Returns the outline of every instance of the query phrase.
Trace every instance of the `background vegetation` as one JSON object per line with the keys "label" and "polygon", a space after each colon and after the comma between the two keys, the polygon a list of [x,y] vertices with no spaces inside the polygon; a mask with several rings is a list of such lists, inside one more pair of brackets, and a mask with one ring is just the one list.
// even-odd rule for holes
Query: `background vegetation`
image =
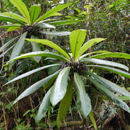
{"label": "background vegetation", "polygon": [[[62,21],[67,19],[70,20],[74,20],[76,19],[82,21],[69,25],[64,25],[60,26],[56,25],[56,29],[52,30],[50,29],[46,31],[72,31],[78,29],[87,29],[87,36],[85,40],[86,41],[93,38],[106,38],[105,42],[100,43],[92,47],[88,50],[89,52],[103,50],[107,50],[111,52],[124,52],[130,54],[130,0],[97,0],[99,1],[91,0],[66,0],[62,1],[58,0],[27,0],[21,0],[26,4],[28,9],[34,4],[40,4],[42,11],[41,15],[61,3],[72,3],[70,6],[60,12],[62,16],[51,17]],[[29,86],[48,75],[50,75],[54,70],[49,69],[45,71],[38,72],[26,78],[24,78],[8,85],[5,87],[1,87],[11,79],[17,76],[33,69],[48,64],[44,57],[39,63],[38,63],[31,59],[19,60],[13,67],[9,72],[8,66],[3,66],[4,62],[8,61],[10,57],[11,51],[4,55],[1,52],[0,59],[0,123],[0,129],[12,130],[19,129],[19,130],[26,129],[56,129],[56,116],[58,112],[58,105],[46,114],[48,115],[40,122],[36,124],[34,118],[38,110],[38,108],[46,91],[42,88],[28,97],[25,98],[17,103],[11,108],[11,103]],[[110,101],[95,88],[91,84],[86,86],[86,90],[89,95],[91,99],[92,104],[93,112],[97,125],[99,129],[108,130],[108,129],[113,130],[124,129],[128,130],[130,125],[130,115]],[[77,109],[75,103],[76,98],[73,98],[73,102],[66,119],[65,122],[74,121],[82,121],[80,122],[76,122],[79,126],[71,126],[60,128],[63,129],[86,129],[90,130],[94,129],[89,117],[84,121],[81,114]],[[124,85],[129,92],[130,89],[130,82],[128,78],[121,77],[112,73],[108,73],[105,71],[97,69],[97,73],[107,79],[124,87]],[[69,36],[58,36],[46,35],[44,34],[41,36],[56,43],[62,47],[69,48]],[[6,30],[1,28],[0,31],[0,47],[5,43],[14,37],[19,35],[22,33],[20,30],[16,30],[7,33]],[[11,4],[9,0],[0,0],[0,12],[7,12],[11,11],[19,14],[18,10]],[[130,64],[129,60],[120,59],[116,59],[117,63],[122,63],[128,66]],[[26,45],[23,49],[22,53],[32,51],[30,45]],[[0,20],[0,26],[1,26],[7,23],[1,20]],[[83,77],[85,85],[89,82]],[[45,47],[47,52],[51,48]],[[116,61],[112,58],[108,58],[112,61]],[[130,107],[129,101],[126,102]],[[40,46],[41,50],[44,46]]]}

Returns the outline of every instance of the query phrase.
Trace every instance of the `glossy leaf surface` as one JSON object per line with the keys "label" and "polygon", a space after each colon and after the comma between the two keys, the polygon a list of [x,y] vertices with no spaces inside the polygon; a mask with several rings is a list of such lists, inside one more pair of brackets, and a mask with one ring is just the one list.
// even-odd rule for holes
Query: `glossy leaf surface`
{"label": "glossy leaf surface", "polygon": [[114,92],[118,92],[119,93],[126,96],[130,96],[130,93],[129,92],[118,85],[104,78],[97,75],[93,74],[89,72],[86,73],[90,75],[95,79],[101,84],[108,89]]}
{"label": "glossy leaf surface", "polygon": [[117,69],[109,67],[96,65],[85,65],[88,67],[94,67],[99,68],[105,70],[110,71],[123,76],[130,78],[130,73]]}
{"label": "glossy leaf surface", "polygon": [[42,70],[50,67],[56,66],[60,66],[60,64],[51,64],[53,65],[49,65],[38,68],[30,71],[18,76],[15,78],[6,83],[4,86],[8,84],[23,78],[28,76],[34,73]]}
{"label": "glossy leaf surface", "polygon": [[116,62],[104,60],[98,59],[93,59],[95,58],[89,59],[85,58],[80,60],[82,61],[80,62],[90,62],[98,64],[110,66],[117,67],[123,69],[127,71],[129,71],[129,68],[126,66],[122,64]]}
{"label": "glossy leaf surface", "polygon": [[55,106],[58,102],[62,100],[65,95],[67,89],[68,83],[68,78],[70,70],[70,67],[67,67],[63,69],[59,74],[52,88],[51,93],[50,100],[52,105]]}
{"label": "glossy leaf surface", "polygon": [[89,97],[87,93],[86,94],[84,84],[82,80],[78,74],[79,73],[74,73],[74,81],[76,86],[77,100],[77,104],[80,111],[84,118],[86,119],[86,118],[90,112],[92,108],[91,106],[91,102]]}
{"label": "glossy leaf surface", "polygon": [[64,121],[68,111],[70,107],[72,101],[73,87],[73,82],[74,84],[73,78],[69,83],[67,89],[67,91],[65,95],[60,104],[57,117],[56,124],[57,122],[57,126],[59,129],[61,125],[63,121]]}
{"label": "glossy leaf surface", "polygon": [[38,122],[44,117],[46,113],[50,108],[51,107],[50,102],[50,96],[51,90],[50,88],[44,97],[40,106],[36,117],[35,116],[35,121]]}
{"label": "glossy leaf surface", "polygon": [[23,98],[28,96],[33,93],[41,87],[46,83],[52,78],[60,72],[61,71],[57,71],[57,72],[41,80],[37,82],[32,85],[19,95],[15,101],[12,103],[14,104]]}
{"label": "glossy leaf surface", "polygon": [[87,76],[88,78],[97,88],[98,89],[111,100],[117,105],[119,106],[126,111],[130,113],[130,109],[127,105],[126,103],[119,99],[119,98],[106,88],[95,80]]}

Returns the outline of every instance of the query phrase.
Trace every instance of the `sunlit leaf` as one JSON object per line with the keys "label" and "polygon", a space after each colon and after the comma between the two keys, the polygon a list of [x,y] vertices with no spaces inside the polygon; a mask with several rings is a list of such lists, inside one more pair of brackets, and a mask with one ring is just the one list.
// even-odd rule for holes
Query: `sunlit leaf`
{"label": "sunlit leaf", "polygon": [[10,0],[11,3],[16,6],[16,7],[23,16],[27,19],[28,23],[30,23],[30,16],[27,8],[25,4],[23,4],[25,3],[20,0]]}
{"label": "sunlit leaf", "polygon": [[40,14],[41,13],[41,9],[40,5],[32,5],[30,9],[29,10],[31,21],[32,25],[34,23]]}
{"label": "sunlit leaf", "polygon": [[70,3],[68,4],[59,5],[50,10],[43,15],[38,19],[37,18],[36,22],[39,22],[49,17],[54,15],[54,17],[56,12],[57,14],[57,11],[63,10],[65,8],[71,5]]}
{"label": "sunlit leaf", "polygon": [[46,45],[52,48],[57,50],[58,51],[67,58],[70,59],[69,55],[61,48],[59,46],[52,42],[48,40],[40,39],[25,39],[28,41],[36,42],[39,43],[43,43],[41,44]]}
{"label": "sunlit leaf", "polygon": [[85,43],[84,44],[81,48],[79,52],[79,55],[77,56],[80,56],[87,50],[92,46],[96,44],[105,40],[104,38],[95,38],[93,39],[92,39],[88,41]]}

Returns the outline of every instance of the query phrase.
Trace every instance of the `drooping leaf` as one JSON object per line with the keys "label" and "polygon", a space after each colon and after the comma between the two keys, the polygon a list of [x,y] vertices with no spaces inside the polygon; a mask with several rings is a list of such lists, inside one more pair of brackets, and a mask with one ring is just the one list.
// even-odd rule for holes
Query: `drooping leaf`
{"label": "drooping leaf", "polygon": [[24,54],[13,59],[7,62],[7,64],[15,60],[25,58],[31,58],[35,56],[38,56],[49,57],[61,60],[68,62],[70,61],[66,58],[60,55],[50,52],[41,51],[39,52],[32,52]]}
{"label": "drooping leaf", "polygon": [[86,118],[90,112],[92,108],[91,105],[90,99],[88,95],[85,91],[85,89],[84,84],[82,80],[78,74],[79,73],[74,73],[74,81],[76,86],[77,104],[80,111],[84,118],[86,119]]}
{"label": "drooping leaf", "polygon": [[86,35],[86,30],[82,30],[81,29],[73,31],[70,35],[70,42],[71,50],[75,61],[76,59],[77,61],[79,51],[85,39]]}
{"label": "drooping leaf", "polygon": [[25,3],[20,0],[10,0],[11,3],[16,6],[16,7],[23,16],[27,19],[28,23],[30,23],[30,16],[27,8],[25,4],[23,4]]}
{"label": "drooping leaf", "polygon": [[[23,33],[25,34],[22,34],[18,41],[15,45],[15,47],[14,47],[10,57],[10,61],[11,60],[16,57],[21,53],[23,45],[24,45],[25,38],[27,34],[27,32]],[[15,61],[11,62],[11,64],[9,66],[9,71],[15,63]]]}
{"label": "drooping leaf", "polygon": [[6,43],[1,47],[0,48],[0,52],[1,52],[7,48],[10,44],[16,40],[19,36],[18,36],[14,38],[13,38]]}
{"label": "drooping leaf", "polygon": [[54,17],[56,12],[57,14],[57,11],[63,10],[65,8],[71,5],[70,3],[68,4],[59,5],[50,10],[43,15],[38,19],[37,18],[36,22],[39,22],[49,17],[54,15]]}
{"label": "drooping leaf", "polygon": [[18,23],[23,25],[25,23],[21,21],[20,20],[16,19],[13,18],[8,16],[0,15],[0,20],[5,21],[11,22]]}
{"label": "drooping leaf", "polygon": [[90,57],[87,59],[92,58],[109,58],[107,57],[114,58],[121,58],[130,59],[130,55],[125,53],[115,52],[111,53],[108,53],[104,54],[106,53],[102,54],[98,54]]}
{"label": "drooping leaf", "polygon": [[64,21],[59,21],[49,22],[49,24],[56,26],[61,26],[66,25],[75,24],[79,22],[82,22],[84,20],[66,20]]}
{"label": "drooping leaf", "polygon": [[0,58],[4,57],[4,55],[14,47],[14,45],[12,46],[5,51],[3,51],[3,52],[0,56]]}
{"label": "drooping leaf", "polygon": [[52,78],[60,72],[60,70],[51,75],[37,82],[32,85],[19,95],[15,101],[12,103],[14,104],[23,98],[28,96],[36,91],[46,83]]}
{"label": "drooping leaf", "polygon": [[69,55],[61,48],[59,46],[52,42],[51,41],[42,39],[43,40],[39,39],[25,39],[28,41],[36,42],[39,43],[43,43],[41,44],[46,45],[52,48],[57,50],[58,51],[67,58],[70,59]]}
{"label": "drooping leaf", "polygon": [[130,78],[130,73],[117,69],[109,67],[96,65],[85,65],[88,67],[94,67],[99,68],[105,70],[110,71],[123,76]]}
{"label": "drooping leaf", "polygon": [[59,74],[52,88],[51,93],[50,100],[52,105],[55,106],[58,102],[62,100],[65,94],[67,89],[68,81],[67,82],[70,70],[70,67],[67,67],[63,69]]}
{"label": "drooping leaf", "polygon": [[70,35],[72,33],[68,31],[56,32],[46,32],[40,31],[41,33],[49,35],[58,36],[63,36]]}
{"label": "drooping leaf", "polygon": [[79,52],[79,55],[77,56],[80,56],[87,50],[92,46],[96,44],[105,40],[104,38],[96,38],[92,39],[85,43],[84,44],[81,48]]}
{"label": "drooping leaf", "polygon": [[92,110],[91,110],[89,114],[89,116],[92,122],[95,129],[95,130],[99,130],[97,128],[96,122],[93,115]]}
{"label": "drooping leaf", "polygon": [[4,85],[4,86],[8,84],[23,78],[28,76],[34,73],[42,70],[50,67],[56,66],[60,66],[60,64],[51,64],[53,65],[49,65],[38,68],[30,71],[18,76],[15,78],[11,80],[5,84]]}
{"label": "drooping leaf", "polygon": [[110,66],[117,67],[123,69],[127,71],[129,71],[129,68],[126,66],[122,64],[116,62],[104,60],[98,59],[91,58],[93,59],[91,59],[84,58],[79,61],[81,62],[90,62],[98,64]]}
{"label": "drooping leaf", "polygon": [[114,92],[117,92],[121,94],[126,96],[130,96],[130,93],[129,92],[118,85],[104,78],[97,75],[93,74],[89,72],[85,72],[90,75],[95,79],[101,84],[108,89]]}
{"label": "drooping leaf", "polygon": [[27,19],[26,19],[23,17],[15,13],[9,12],[3,12],[5,13],[0,13],[0,15],[3,15],[14,18],[15,19],[19,20],[26,23],[28,22]]}
{"label": "drooping leaf", "polygon": [[73,79],[72,79],[68,85],[66,94],[65,95],[60,104],[57,117],[56,124],[57,122],[57,126],[59,129],[61,125],[65,118],[70,107],[72,101],[73,87],[74,82]]}
{"label": "drooping leaf", "polygon": [[118,97],[105,87],[99,83],[95,80],[87,76],[87,77],[97,88],[98,89],[111,100],[117,105],[119,106],[126,111],[130,113],[130,109],[125,102],[124,102],[118,98]]}
{"label": "drooping leaf", "polygon": [[32,25],[34,23],[40,14],[41,13],[41,9],[40,5],[32,5],[30,9],[29,10],[31,21]]}
{"label": "drooping leaf", "polygon": [[[40,47],[39,47],[38,43],[34,42],[31,42],[32,48],[32,52],[41,51]],[[39,63],[40,59],[41,61],[41,56],[36,56],[38,57],[33,57],[36,62]],[[31,36],[32,39],[36,37],[32,36]]]}
{"label": "drooping leaf", "polygon": [[27,32],[23,33],[25,34],[22,34],[15,46],[12,53],[11,52],[10,60],[18,56],[20,53],[24,44],[25,38],[27,34]]}
{"label": "drooping leaf", "polygon": [[[54,28],[56,27],[52,25],[47,23],[39,23],[35,25],[43,28]],[[42,34],[42,31],[41,32]]]}
{"label": "drooping leaf", "polygon": [[51,105],[50,104],[50,100],[51,88],[50,88],[44,97],[40,106],[37,114],[35,118],[35,121],[38,122],[45,116],[46,112],[50,109]]}

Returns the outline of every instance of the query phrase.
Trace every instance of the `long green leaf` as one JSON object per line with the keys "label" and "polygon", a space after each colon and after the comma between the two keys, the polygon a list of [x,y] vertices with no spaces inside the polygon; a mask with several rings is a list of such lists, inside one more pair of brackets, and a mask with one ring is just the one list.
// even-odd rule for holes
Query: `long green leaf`
{"label": "long green leaf", "polygon": [[59,5],[50,10],[43,15],[38,19],[37,18],[36,22],[39,22],[51,16],[56,15],[54,14],[58,12],[57,11],[63,10],[65,8],[71,5],[70,3],[68,4]]}
{"label": "long green leaf", "polygon": [[27,19],[28,23],[30,23],[30,16],[27,8],[25,4],[23,4],[25,3],[20,0],[10,0],[11,3],[16,6],[16,7],[23,16]]}
{"label": "long green leaf", "polygon": [[88,95],[85,91],[84,83],[83,82],[79,75],[76,73],[74,73],[74,81],[76,86],[77,100],[77,104],[80,111],[84,118],[86,119],[86,118],[90,112],[92,108],[91,105],[90,99]]}
{"label": "long green leaf", "polygon": [[0,56],[0,58],[5,57],[3,56],[15,46],[13,45],[5,51],[3,51],[3,52]]}
{"label": "long green leaf", "polygon": [[88,67],[94,67],[99,68],[105,70],[110,71],[123,76],[130,78],[130,73],[117,69],[109,67],[104,66],[92,65],[85,65]]}
{"label": "long green leaf", "polygon": [[61,48],[59,46],[52,42],[51,41],[42,39],[43,40],[39,39],[26,39],[27,41],[38,42],[36,43],[41,43],[50,47],[57,50],[58,51],[67,58],[70,59],[69,55]]}
{"label": "long green leaf", "polygon": [[87,50],[92,46],[100,42],[106,40],[103,38],[95,38],[93,39],[92,39],[85,43],[81,48],[79,52],[79,55],[77,56],[80,56]]}
{"label": "long green leaf", "polygon": [[55,106],[58,102],[62,100],[65,94],[67,89],[68,81],[67,82],[70,70],[70,67],[67,67],[63,69],[59,74],[52,88],[51,93],[50,100],[52,105]]}
{"label": "long green leaf", "polygon": [[0,48],[0,52],[1,52],[7,48],[12,42],[16,40],[19,36],[18,36],[14,38],[13,38],[6,43],[1,47]]}
{"label": "long green leaf", "polygon": [[87,76],[87,77],[97,88],[98,89],[111,100],[117,105],[119,106],[126,111],[130,113],[130,109],[127,105],[126,103],[121,100],[109,90],[95,80]]}
{"label": "long green leaf", "polygon": [[[34,26],[38,26],[44,28],[56,28],[56,27],[47,23],[39,23]],[[41,32],[42,34],[42,31]]]}
{"label": "long green leaf", "polygon": [[85,39],[86,35],[86,30],[84,30],[78,29],[80,30],[76,30],[71,33],[69,39],[70,37],[70,42],[71,50],[75,61],[76,59],[77,61],[78,56],[77,58],[80,49]]}
{"label": "long green leaf", "polygon": [[11,22],[18,23],[23,25],[25,23],[19,20],[8,16],[0,15],[0,20],[5,21]]}
{"label": "long green leaf", "polygon": [[68,62],[69,62],[69,60],[62,56],[51,52],[39,51],[41,52],[32,52],[24,54],[13,59],[7,62],[7,64],[15,60],[21,59],[24,58],[31,58],[35,56],[38,56],[49,57],[61,60]]}
{"label": "long green leaf", "polygon": [[46,113],[51,107],[50,100],[51,88],[50,88],[43,99],[38,111],[36,118],[35,116],[35,121],[38,122],[44,117]]}
{"label": "long green leaf", "polygon": [[32,85],[19,95],[15,101],[12,103],[14,104],[23,98],[28,96],[36,91],[46,83],[52,78],[57,75],[60,71],[61,70],[58,71],[55,73],[37,82]]}
{"label": "long green leaf", "polygon": [[[85,57],[90,55],[100,53],[98,54],[102,53],[100,54],[105,53],[111,53],[105,50],[101,50],[99,51],[94,52],[86,53],[85,54],[80,56],[79,59],[80,60]],[[87,59],[88,59],[88,58],[87,57]]]}
{"label": "long green leaf", "polygon": [[130,100],[130,96],[120,96],[119,99],[124,100]]}
{"label": "long green leaf", "polygon": [[19,15],[15,13],[9,12],[3,12],[5,13],[0,13],[0,15],[3,15],[14,18],[15,19],[19,20],[23,22],[28,23],[28,21],[26,19]]}
{"label": "long green leaf", "polygon": [[114,92],[117,92],[121,94],[126,96],[130,96],[130,93],[129,92],[118,85],[104,78],[97,75],[93,74],[89,72],[85,72],[90,75],[95,79],[101,84],[108,89]]}
{"label": "long green leaf", "polygon": [[30,9],[29,10],[31,20],[31,24],[33,24],[36,20],[40,14],[41,13],[41,9],[40,5],[32,5]]}
{"label": "long green leaf", "polygon": [[91,58],[93,59],[91,59],[84,58],[79,61],[81,62],[90,62],[98,64],[110,66],[117,67],[123,69],[127,71],[129,71],[129,68],[126,66],[122,64],[116,62],[104,60],[98,59]]}
{"label": "long green leaf", "polygon": [[[41,51],[40,47],[39,47],[38,43],[34,42],[31,42],[32,48],[32,52]],[[41,59],[41,56],[36,56],[38,57],[33,57],[36,62],[39,63]],[[35,38],[33,35],[31,37],[32,39]]]}
{"label": "long green leaf", "polygon": [[60,66],[60,64],[51,64],[53,65],[49,65],[38,68],[30,71],[18,76],[15,78],[11,80],[5,84],[4,85],[4,86],[8,84],[18,80],[26,77],[34,73],[42,70],[50,67],[56,66]]}
{"label": "long green leaf", "polygon": [[0,26],[0,28],[4,28],[15,27],[20,27],[22,25],[18,25],[12,24],[14,25],[8,25]]}
{"label": "long green leaf", "polygon": [[130,59],[130,55],[125,53],[115,52],[113,53],[105,53],[107,54],[103,53],[105,54],[100,54],[89,57],[88,59],[91,58],[109,58],[107,57],[114,58],[121,58]]}
{"label": "long green leaf", "polygon": [[64,21],[59,21],[49,22],[49,24],[56,26],[61,26],[66,25],[75,24],[79,22],[82,22],[84,20],[66,20]]}
{"label": "long green leaf", "polygon": [[21,27],[9,27],[7,30],[7,32],[10,32],[20,28]]}
{"label": "long green leaf", "polygon": [[47,34],[48,35],[59,36],[63,36],[70,35],[72,33],[68,31],[56,32],[48,32],[40,31],[40,33]]}
{"label": "long green leaf", "polygon": [[92,122],[95,129],[95,130],[99,130],[97,128],[96,122],[93,115],[92,110],[91,110],[89,114],[89,116]]}
{"label": "long green leaf", "polygon": [[27,34],[27,32],[23,33],[25,34],[22,34],[15,46],[12,53],[11,52],[10,60],[18,56],[22,50],[22,48],[24,44],[25,38]]}
{"label": "long green leaf", "polygon": [[60,104],[57,117],[56,124],[57,122],[57,126],[59,129],[61,125],[65,118],[70,107],[72,101],[73,87],[74,83],[73,78],[68,85],[66,94],[65,95]]}

